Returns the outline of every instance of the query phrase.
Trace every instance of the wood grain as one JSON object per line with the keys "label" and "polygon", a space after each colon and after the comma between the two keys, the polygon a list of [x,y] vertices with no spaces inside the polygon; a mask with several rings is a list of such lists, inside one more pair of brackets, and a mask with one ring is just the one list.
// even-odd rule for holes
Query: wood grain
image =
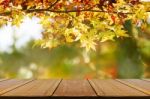
{"label": "wood grain", "polygon": [[60,82],[62,80],[36,80],[30,83],[20,87],[14,90],[10,91],[9,92],[2,95],[3,96],[51,96],[56,88]]}
{"label": "wood grain", "polygon": [[135,79],[123,79],[121,80],[117,79],[117,81],[118,81],[129,86],[138,90],[148,95],[150,95],[150,82],[144,81],[145,80]]}
{"label": "wood grain", "polygon": [[30,79],[26,80],[16,79],[0,79],[0,99],[4,97],[1,96],[14,97],[22,97],[20,98],[27,97],[25,98],[32,97],[39,97],[37,98],[44,97],[42,98],[49,97],[47,98],[54,97],[52,98],[59,97],[98,97],[99,99],[99,96],[108,97],[112,97],[110,96],[117,97],[124,97],[133,96],[137,97],[141,96],[145,97],[146,96],[150,96],[150,79],[117,79],[111,80],[113,79],[105,80],[94,79],[88,80],[63,80],[59,79],[57,80],[53,79],[41,80]]}
{"label": "wood grain", "polygon": [[63,80],[60,84],[57,89],[53,95],[54,96],[96,96],[95,92],[94,91],[87,80]]}
{"label": "wood grain", "polygon": [[89,80],[89,81],[95,90],[98,96],[147,96],[147,95],[137,90],[123,84],[114,80],[102,80],[92,79],[94,80]]}
{"label": "wood grain", "polygon": [[22,80],[14,79],[10,79],[12,80],[8,80],[1,82],[0,83],[0,95],[1,95],[14,89],[26,84],[32,81],[33,81],[33,79],[27,80]]}

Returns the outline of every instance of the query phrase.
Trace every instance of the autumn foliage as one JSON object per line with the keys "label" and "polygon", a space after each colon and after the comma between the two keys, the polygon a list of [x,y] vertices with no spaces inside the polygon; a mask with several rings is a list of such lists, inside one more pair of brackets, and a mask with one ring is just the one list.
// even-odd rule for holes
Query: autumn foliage
{"label": "autumn foliage", "polygon": [[81,47],[85,47],[88,52],[91,49],[96,50],[97,41],[98,42],[104,42],[110,40],[114,40],[121,37],[121,38],[126,37],[130,37],[124,28],[124,22],[128,20],[132,20],[133,25],[134,25],[144,30],[147,17],[148,7],[143,4],[140,0],[0,0],[0,26],[10,23],[15,26],[19,26],[22,22],[25,17],[37,17],[41,20],[39,24],[43,26],[44,30],[42,34],[43,34],[43,38],[35,43],[42,46],[40,47],[47,48],[52,48],[62,44],[68,43],[79,42]]}

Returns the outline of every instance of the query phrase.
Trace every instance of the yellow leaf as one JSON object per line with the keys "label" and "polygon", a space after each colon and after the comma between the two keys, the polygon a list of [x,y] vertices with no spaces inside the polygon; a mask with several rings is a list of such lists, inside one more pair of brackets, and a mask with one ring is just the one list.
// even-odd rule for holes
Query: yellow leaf
{"label": "yellow leaf", "polygon": [[101,42],[104,42],[109,40],[114,41],[115,33],[112,31],[108,31],[100,33],[100,36]]}
{"label": "yellow leaf", "polygon": [[117,37],[129,37],[129,36],[125,30],[124,31],[122,26],[115,26],[115,27],[114,31]]}

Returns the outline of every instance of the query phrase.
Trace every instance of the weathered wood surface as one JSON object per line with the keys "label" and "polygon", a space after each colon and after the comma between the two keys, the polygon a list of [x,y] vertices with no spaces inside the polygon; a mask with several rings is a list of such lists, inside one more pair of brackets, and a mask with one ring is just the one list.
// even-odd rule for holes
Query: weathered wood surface
{"label": "weathered wood surface", "polygon": [[60,84],[56,91],[55,92],[53,96],[96,96],[96,94],[92,88],[87,80],[63,80]]}
{"label": "weathered wood surface", "polygon": [[139,91],[138,90],[125,85],[115,80],[90,80],[91,83],[94,88],[99,96],[146,96],[148,95],[144,93]]}
{"label": "weathered wood surface", "polygon": [[32,81],[32,82],[25,85],[21,87],[14,89],[14,90],[7,93],[3,94],[3,96],[51,96],[58,85],[60,81],[61,80],[36,80]]}
{"label": "weathered wood surface", "polygon": [[0,79],[0,99],[2,98],[9,97],[22,97],[26,98],[31,97],[73,97],[147,97],[150,99],[150,80],[148,79],[123,79],[103,80],[96,79],[84,80],[71,80],[51,79],[44,80],[30,79],[26,80],[12,79]]}

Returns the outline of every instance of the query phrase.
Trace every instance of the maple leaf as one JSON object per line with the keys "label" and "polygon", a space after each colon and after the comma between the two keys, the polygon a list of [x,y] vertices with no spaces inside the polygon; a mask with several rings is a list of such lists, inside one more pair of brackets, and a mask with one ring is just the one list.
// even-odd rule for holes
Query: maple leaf
{"label": "maple leaf", "polygon": [[100,38],[101,42],[104,42],[109,40],[114,41],[115,33],[114,32],[109,30],[110,31],[102,32],[100,34]]}
{"label": "maple leaf", "polygon": [[23,21],[24,17],[24,15],[20,12],[14,11],[12,14],[13,19],[12,20],[12,25],[18,26],[18,28]]}
{"label": "maple leaf", "polygon": [[123,27],[124,26],[115,26],[114,31],[117,37],[128,37],[130,36],[126,33],[128,32],[124,30]]}

